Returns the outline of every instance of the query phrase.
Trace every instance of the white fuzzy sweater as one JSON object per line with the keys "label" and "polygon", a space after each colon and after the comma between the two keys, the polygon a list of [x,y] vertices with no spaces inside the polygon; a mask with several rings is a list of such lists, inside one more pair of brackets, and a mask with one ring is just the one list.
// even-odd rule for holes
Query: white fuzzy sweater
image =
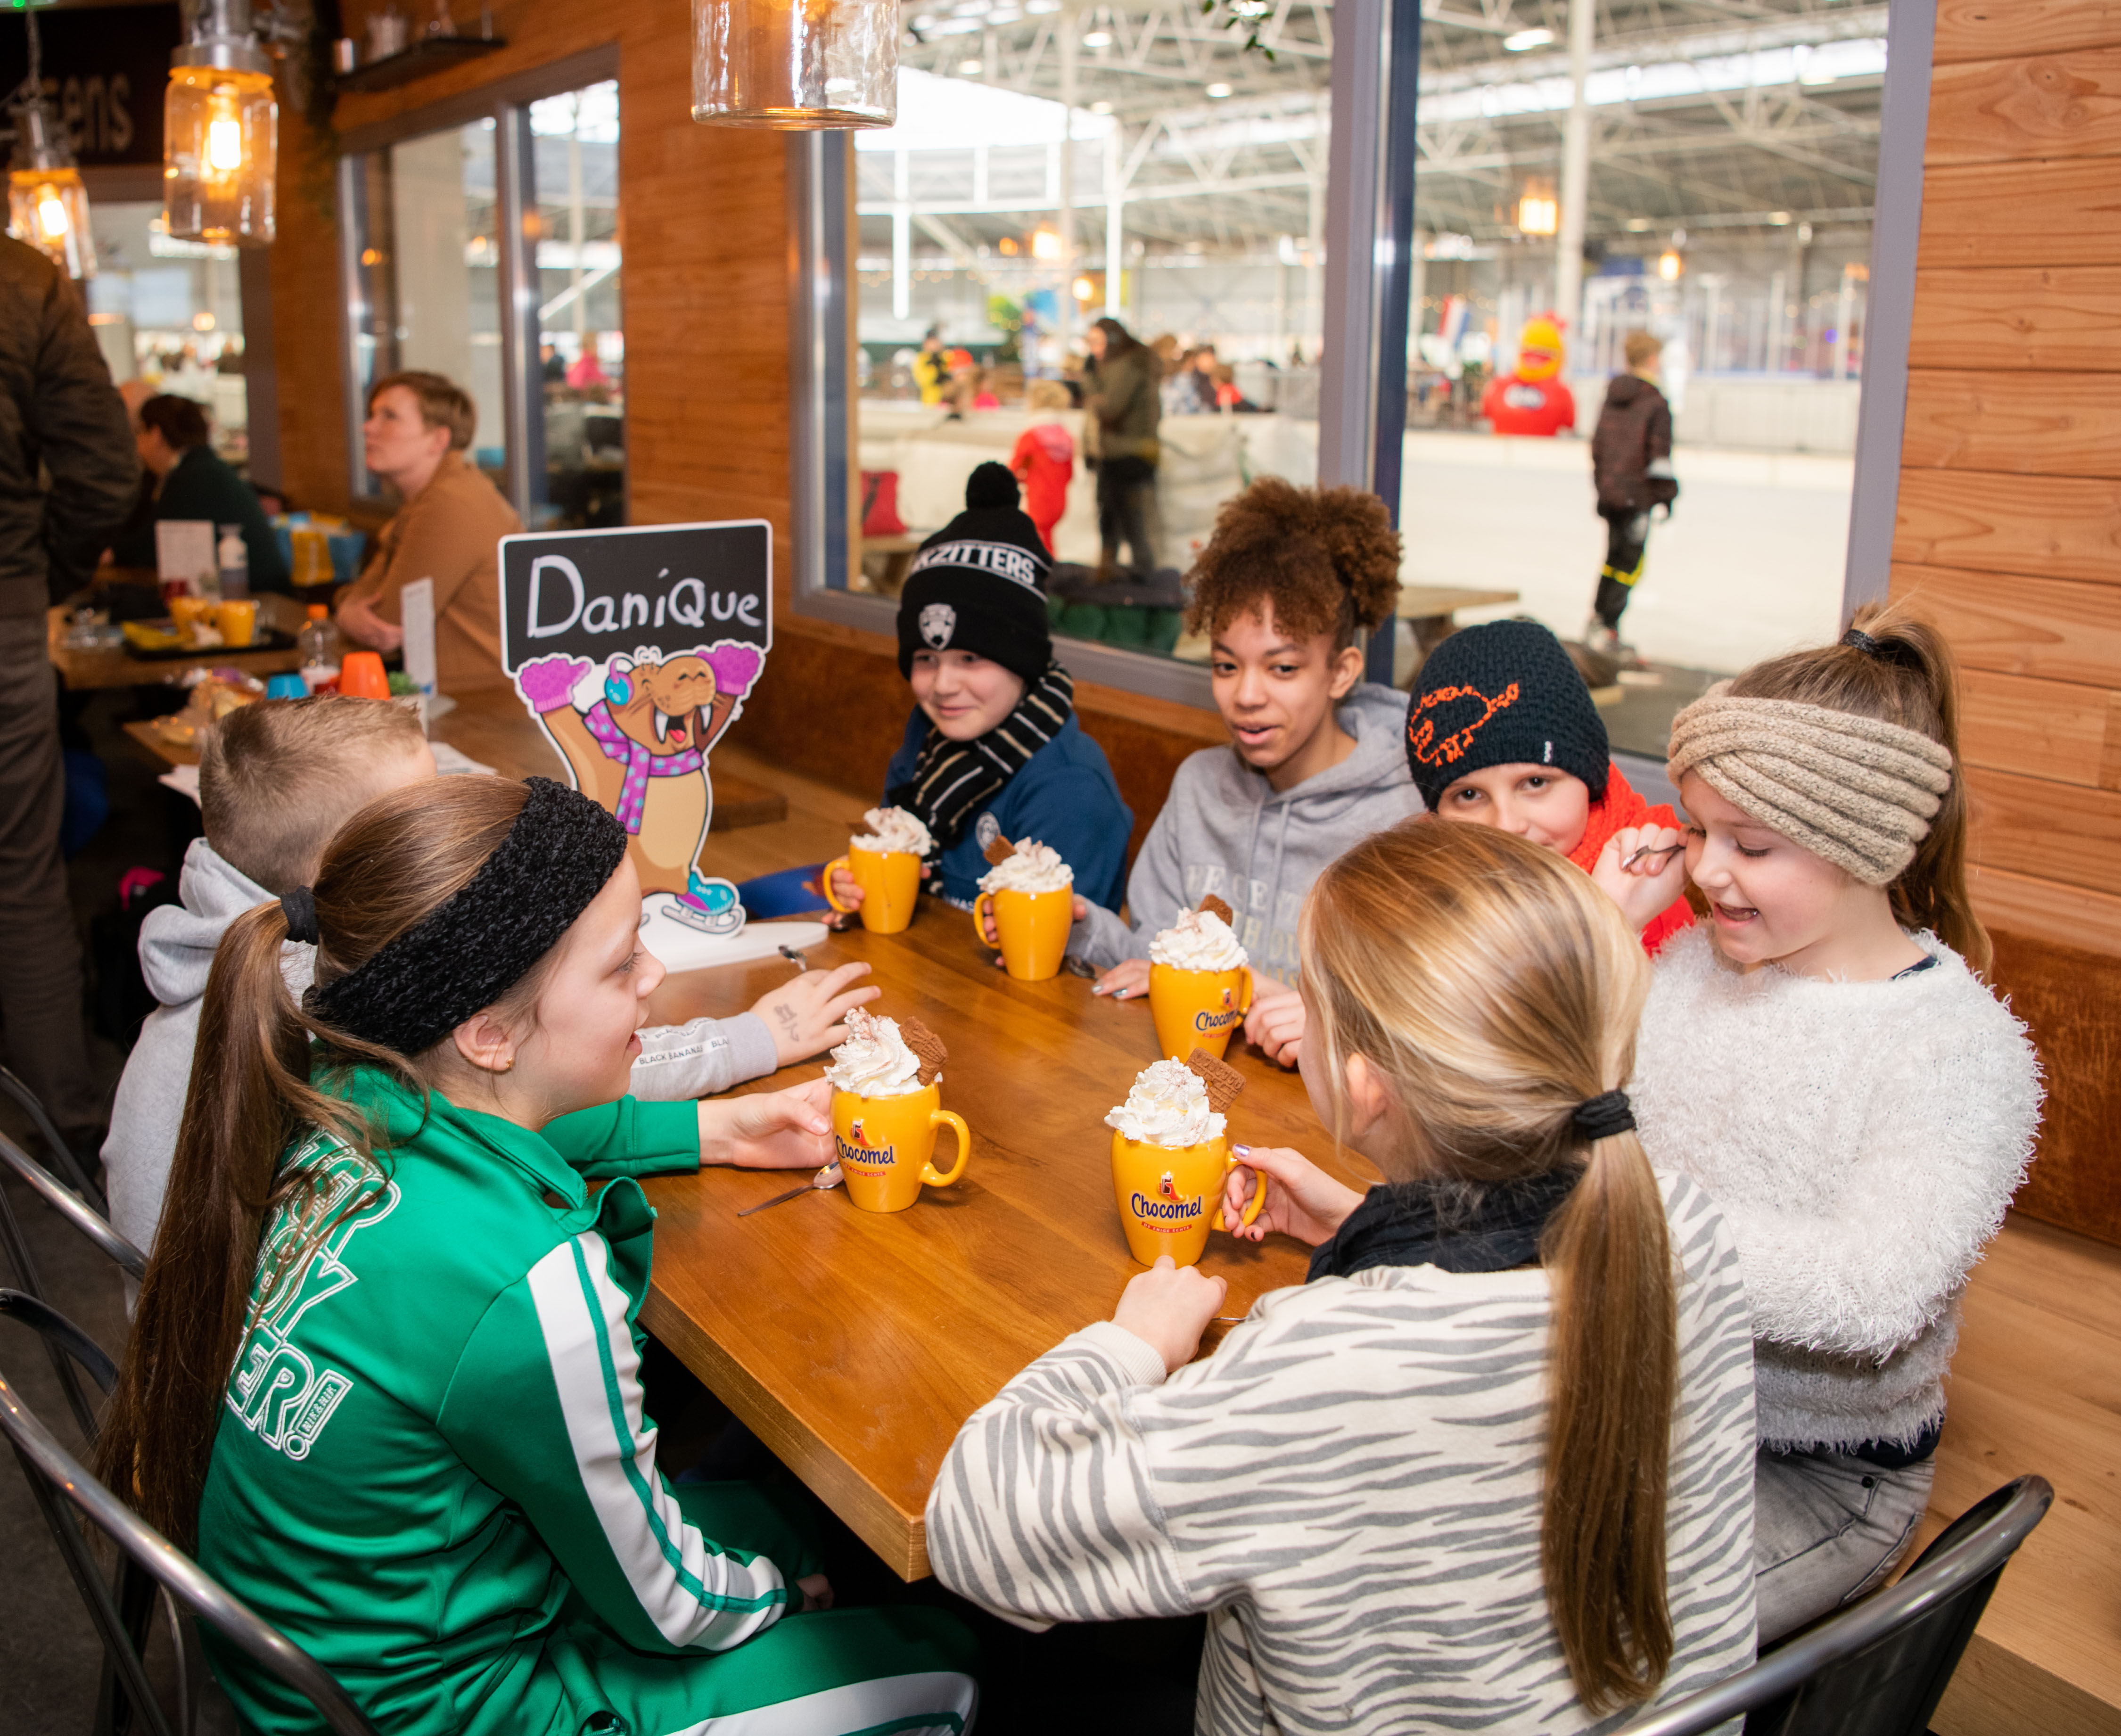
{"label": "white fuzzy sweater", "polygon": [[1679,934],[1662,951],[1641,1028],[1632,1101],[1652,1160],[1689,1173],[1714,1197],[1736,1234],[1755,1323],[1760,1436],[1767,1446],[1846,1449],[1869,1441],[1909,1443],[1944,1414],[1942,1381],[1957,1340],[1960,1299],[1970,1269],[1996,1230],[2031,1157],[2042,1096],[2037,1059],[2024,1026],[1941,940],[1927,931],[1914,937],[1938,963],[1910,977],[1861,984],[1811,979],[1770,968],[1743,975],[1722,964],[1704,929]]}

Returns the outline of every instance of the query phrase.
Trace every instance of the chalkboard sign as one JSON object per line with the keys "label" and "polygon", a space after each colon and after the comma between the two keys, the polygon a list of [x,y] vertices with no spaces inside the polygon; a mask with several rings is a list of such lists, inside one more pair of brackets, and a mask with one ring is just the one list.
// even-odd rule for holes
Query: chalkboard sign
{"label": "chalkboard sign", "polygon": [[502,667],[566,764],[576,784],[623,823],[645,894],[669,894],[672,915],[713,934],[743,920],[732,887],[702,875],[697,863],[712,810],[706,755],[759,681],[771,642],[771,529],[763,520],[508,536],[500,542]]}
{"label": "chalkboard sign", "polygon": [[[46,96],[55,103],[78,160],[84,166],[161,163],[164,155],[163,113],[170,53],[183,40],[179,8],[173,3],[39,9],[40,68]],[[0,91],[13,91],[27,76],[27,33],[18,16],[0,23]]]}
{"label": "chalkboard sign", "polygon": [[500,541],[504,670],[512,675],[528,661],[558,654],[603,660],[651,646],[660,653],[728,641],[771,648],[771,526],[762,520],[512,536]]}

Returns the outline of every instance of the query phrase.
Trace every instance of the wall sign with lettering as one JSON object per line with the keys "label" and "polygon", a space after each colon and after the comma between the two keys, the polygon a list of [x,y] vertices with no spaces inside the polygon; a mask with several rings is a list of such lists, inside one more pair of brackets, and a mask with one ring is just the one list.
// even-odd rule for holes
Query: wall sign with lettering
{"label": "wall sign with lettering", "polygon": [[[55,102],[82,166],[160,163],[163,156],[163,104],[170,53],[183,40],[179,8],[173,3],[39,9],[41,69],[46,96]],[[0,28],[0,91],[12,91],[27,76],[27,30],[14,17]]]}
{"label": "wall sign with lettering", "polygon": [[575,783],[625,824],[644,895],[669,894],[664,913],[708,933],[734,933],[744,915],[730,883],[702,875],[697,864],[712,811],[708,753],[758,684],[771,640],[771,527],[762,520],[510,536],[500,542],[502,666],[570,769]]}

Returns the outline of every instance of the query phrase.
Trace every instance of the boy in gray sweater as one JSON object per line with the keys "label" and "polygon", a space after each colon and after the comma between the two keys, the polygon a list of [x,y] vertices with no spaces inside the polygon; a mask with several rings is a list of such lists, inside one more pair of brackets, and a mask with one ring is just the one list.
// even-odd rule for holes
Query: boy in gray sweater
{"label": "boy in gray sweater", "polygon": [[1354,488],[1304,489],[1266,477],[1220,508],[1213,536],[1191,574],[1191,628],[1210,632],[1213,690],[1232,743],[1191,754],[1182,765],[1128,879],[1130,922],[1079,898],[1070,953],[1103,971],[1095,992],[1121,1001],[1146,998],[1150,944],[1157,934],[1210,893],[1226,901],[1258,984],[1244,1033],[1257,1048],[1288,1067],[1298,1064],[1303,1029],[1296,932],[1302,902],[1319,871],[1360,839],[1424,811],[1405,759],[1407,696],[1361,679],[1366,636],[1391,615],[1397,600],[1400,541],[1377,497]]}
{"label": "boy in gray sweater", "polygon": [[[413,712],[394,702],[334,697],[259,702],[232,712],[204,735],[200,753],[200,800],[205,836],[190,844],[179,878],[180,903],[151,912],[142,926],[138,950],[146,984],[161,1005],[146,1020],[120,1079],[103,1154],[114,1227],[142,1250],[152,1248],[187,1095],[203,995],[219,940],[237,915],[310,882],[329,840],[357,810],[392,791],[436,776],[436,760]],[[845,1038],[844,1012],[878,996],[874,987],[848,987],[869,968],[860,964],[796,977],[737,1018],[645,1029],[632,1071],[632,1095],[665,1102],[711,1094],[813,1055]],[[298,998],[311,982],[315,949],[291,942],[282,948],[282,972]]]}

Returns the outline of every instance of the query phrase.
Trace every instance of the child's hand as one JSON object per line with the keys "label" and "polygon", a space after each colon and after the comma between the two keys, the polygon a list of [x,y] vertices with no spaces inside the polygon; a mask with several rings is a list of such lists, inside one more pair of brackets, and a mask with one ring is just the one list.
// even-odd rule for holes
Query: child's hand
{"label": "child's hand", "polygon": [[823,1078],[780,1092],[700,1101],[697,1105],[702,1164],[761,1169],[820,1168],[832,1160],[830,1083]]}
{"label": "child's hand", "polygon": [[1093,993],[1120,1001],[1145,996],[1149,981],[1150,964],[1146,959],[1126,959],[1111,969],[1093,985]]}
{"label": "child's hand", "polygon": [[1284,1068],[1296,1068],[1305,1026],[1305,1010],[1300,994],[1295,988],[1277,986],[1257,990],[1243,1026],[1245,1037],[1256,1048]]}
{"label": "child's hand", "polygon": [[1196,1267],[1178,1268],[1168,1254],[1129,1281],[1112,1322],[1144,1341],[1162,1356],[1168,1374],[1175,1373],[1192,1360],[1205,1325],[1219,1313],[1227,1293],[1227,1280],[1202,1274]]}
{"label": "child's hand", "polygon": [[827,1575],[821,1572],[800,1578],[795,1582],[795,1589],[802,1594],[801,1612],[805,1613],[831,1610],[834,1606],[835,1594]]}
{"label": "child's hand", "polygon": [[[1672,827],[1625,828],[1606,844],[1592,873],[1594,882],[1614,900],[1631,926],[1639,933],[1682,894],[1686,880],[1683,850],[1683,833]],[[1647,848],[1647,852],[1629,867],[1629,859]]]}
{"label": "child's hand", "polygon": [[[1300,1153],[1289,1148],[1232,1146],[1239,1165],[1227,1178],[1224,1207],[1224,1227],[1236,1236],[1257,1242],[1274,1230],[1314,1248],[1329,1239],[1360,1203],[1364,1196],[1327,1175]],[[1266,1200],[1250,1227],[1241,1225],[1254,1179],[1267,1188]]]}
{"label": "child's hand", "polygon": [[846,1040],[845,1016],[848,1011],[879,998],[882,989],[874,985],[848,987],[871,968],[866,963],[854,963],[825,972],[801,972],[758,1001],[750,1010],[765,1023],[774,1040],[777,1065],[784,1067],[809,1058]]}
{"label": "child's hand", "polygon": [[836,867],[831,877],[832,894],[841,905],[850,910],[859,910],[866,894],[848,870]]}

